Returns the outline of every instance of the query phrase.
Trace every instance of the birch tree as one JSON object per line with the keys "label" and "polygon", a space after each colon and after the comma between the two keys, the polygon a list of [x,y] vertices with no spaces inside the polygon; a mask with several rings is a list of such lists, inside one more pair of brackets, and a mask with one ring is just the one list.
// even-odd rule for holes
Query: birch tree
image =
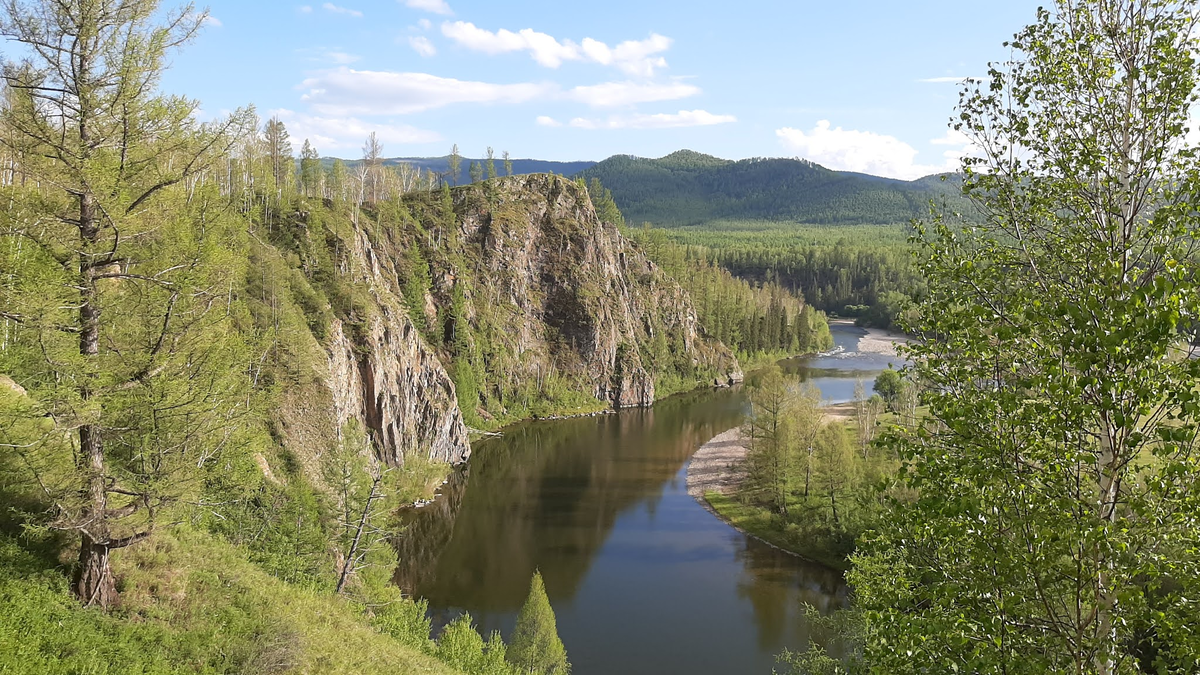
{"label": "birch tree", "polygon": [[1195,544],[1200,525],[1200,456],[1196,453],[1200,360],[1192,358],[1200,306],[1195,249],[1199,230],[1200,163],[1186,136],[1198,78],[1195,31],[1198,4],[1191,0],[1059,0],[1011,40],[1012,61],[992,66],[986,79],[966,85],[953,127],[972,141],[979,155],[965,160],[965,191],[987,218],[981,226],[963,227],[944,217],[925,225],[924,272],[930,288],[914,330],[928,339],[910,349],[930,413],[923,426],[892,439],[920,498],[886,520],[882,534],[867,543],[851,577],[865,616],[867,657],[876,673],[1186,673],[1200,669],[1200,553]]}

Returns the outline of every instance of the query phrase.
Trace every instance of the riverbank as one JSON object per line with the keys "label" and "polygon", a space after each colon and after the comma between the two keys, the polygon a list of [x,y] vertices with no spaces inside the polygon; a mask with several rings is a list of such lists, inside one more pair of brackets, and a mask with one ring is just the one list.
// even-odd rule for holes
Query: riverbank
{"label": "riverbank", "polygon": [[898,355],[897,346],[906,345],[914,340],[910,337],[898,332],[875,328],[857,327],[853,319],[834,319],[829,321],[831,327],[835,325],[854,327],[866,331],[866,335],[859,338],[856,351],[860,353],[893,356]]}
{"label": "riverbank", "polygon": [[820,545],[813,542],[797,528],[789,527],[777,514],[740,502],[735,495],[745,477],[744,462],[747,452],[741,440],[741,428],[733,428],[715,437],[705,444],[693,455],[687,470],[687,491],[702,507],[740,532],[788,554],[837,570],[843,571],[849,567],[845,559],[822,549]]}

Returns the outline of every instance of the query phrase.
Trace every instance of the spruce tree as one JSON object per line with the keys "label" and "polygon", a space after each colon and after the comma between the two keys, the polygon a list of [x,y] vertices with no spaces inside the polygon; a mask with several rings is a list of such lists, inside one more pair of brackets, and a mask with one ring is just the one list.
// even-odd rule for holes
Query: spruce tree
{"label": "spruce tree", "polygon": [[549,601],[540,572],[535,571],[531,583],[530,593],[519,613],[515,629],[506,654],[507,660],[522,671],[542,675],[565,675],[571,671],[564,646],[557,633],[555,616]]}

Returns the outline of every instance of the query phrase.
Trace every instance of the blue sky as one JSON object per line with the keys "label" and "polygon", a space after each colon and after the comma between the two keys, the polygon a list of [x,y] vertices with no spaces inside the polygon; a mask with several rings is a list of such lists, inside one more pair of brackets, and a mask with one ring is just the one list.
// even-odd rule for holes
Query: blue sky
{"label": "blue sky", "polygon": [[911,178],[953,166],[964,145],[946,130],[959,92],[954,78],[985,74],[987,62],[1008,57],[1002,43],[1034,17],[1038,2],[1022,0],[983,3],[844,0],[840,2],[741,0],[607,0],[592,3],[555,0],[347,0],[302,3],[212,0],[210,24],[196,42],[174,57],[163,89],[197,98],[209,117],[252,103],[264,119],[275,114],[285,121],[297,147],[307,137],[324,156],[357,157],[366,134],[377,131],[388,156],[444,155],[455,142],[466,156],[481,156],[488,146],[521,157],[562,160],[602,159],[616,153],[658,157],[683,147],[733,159],[756,156],[802,156],[832,168]]}

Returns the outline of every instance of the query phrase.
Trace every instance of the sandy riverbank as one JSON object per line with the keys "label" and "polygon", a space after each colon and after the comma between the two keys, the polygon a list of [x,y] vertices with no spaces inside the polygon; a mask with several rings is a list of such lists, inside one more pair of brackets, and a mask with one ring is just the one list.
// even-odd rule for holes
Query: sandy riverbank
{"label": "sandy riverbank", "polygon": [[[875,328],[860,328],[868,333],[860,338],[855,351],[862,353],[872,353],[893,356],[897,355],[897,345],[912,343],[912,338],[901,333]],[[856,327],[853,319],[833,319],[829,321],[830,326],[840,325]]]}
{"label": "sandy riverbank", "polygon": [[732,495],[744,478],[743,461],[747,453],[746,449],[741,443],[739,427],[735,427],[715,437],[705,444],[692,456],[687,473],[687,492],[703,507],[720,517],[707,501],[705,494],[710,491],[715,491],[725,495]]}

